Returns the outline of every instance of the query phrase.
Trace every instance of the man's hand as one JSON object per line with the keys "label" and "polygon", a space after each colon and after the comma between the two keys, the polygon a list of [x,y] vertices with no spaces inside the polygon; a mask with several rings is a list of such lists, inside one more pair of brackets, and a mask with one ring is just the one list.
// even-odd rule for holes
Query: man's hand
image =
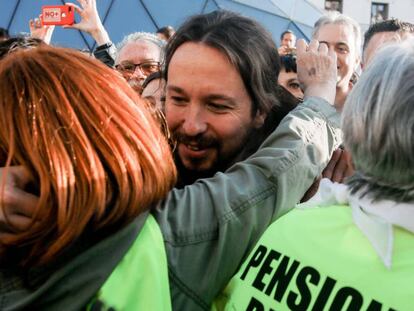
{"label": "man's hand", "polygon": [[46,44],[50,44],[51,40],[54,30],[55,26],[53,25],[42,25],[40,18],[42,17],[39,14],[39,18],[31,19],[30,18],[29,25],[29,26],[31,37],[35,38],[40,39],[46,43]]}
{"label": "man's hand", "polygon": [[110,38],[101,21],[98,13],[96,4],[96,0],[78,0],[80,6],[73,3],[66,3],[66,5],[72,6],[75,10],[81,17],[81,22],[71,25],[66,25],[62,28],[72,28],[80,30],[85,32],[91,35],[95,40],[98,46],[110,42]]}
{"label": "man's hand", "polygon": [[322,175],[318,177],[307,191],[301,200],[301,202],[306,202],[315,195],[318,190],[320,181],[323,178],[327,178],[334,182],[340,183],[344,183],[345,178],[352,176],[354,174],[355,170],[352,163],[350,153],[343,149],[339,148],[334,151],[330,160],[328,164],[324,170],[323,169]]}
{"label": "man's hand", "polygon": [[323,43],[321,44],[316,40],[312,40],[308,47],[304,40],[300,39],[297,43],[297,70],[298,78],[304,91],[305,97],[314,96],[321,97],[333,105],[336,92],[337,70],[337,61],[335,51],[329,50],[327,45]]}
{"label": "man's hand", "polygon": [[0,241],[13,235],[13,233],[23,231],[32,223],[34,210],[38,203],[39,199],[38,197],[22,190],[26,185],[32,181],[30,176],[26,169],[20,166],[14,166],[16,167],[0,168]]}
{"label": "man's hand", "polygon": [[322,178],[329,178],[332,182],[343,183],[346,177],[352,176],[355,171],[351,160],[351,156],[349,152],[343,149],[339,148],[334,151],[332,156],[327,166],[322,173]]}

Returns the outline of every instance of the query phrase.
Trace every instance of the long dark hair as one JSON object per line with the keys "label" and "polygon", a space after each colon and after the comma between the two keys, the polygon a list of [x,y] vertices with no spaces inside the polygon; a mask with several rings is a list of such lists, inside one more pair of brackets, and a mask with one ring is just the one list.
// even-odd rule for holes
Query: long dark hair
{"label": "long dark hair", "polygon": [[219,10],[208,14],[196,15],[187,20],[177,31],[166,47],[165,68],[165,79],[168,80],[168,70],[169,64],[176,50],[183,44],[187,42],[199,42],[217,49],[227,56],[229,60],[239,72],[245,87],[253,102],[252,116],[255,116],[258,111],[265,114],[269,113],[273,106],[280,106],[277,96],[277,81],[280,69],[279,57],[276,46],[269,32],[264,29],[260,24],[253,20],[229,11]]}

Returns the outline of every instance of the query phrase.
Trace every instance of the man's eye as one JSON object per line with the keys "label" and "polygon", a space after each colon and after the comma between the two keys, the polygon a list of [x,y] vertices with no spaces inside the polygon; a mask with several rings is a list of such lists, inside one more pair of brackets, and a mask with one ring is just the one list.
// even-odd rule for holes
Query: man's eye
{"label": "man's eye", "polygon": [[210,109],[216,112],[226,112],[231,109],[226,105],[215,103],[208,103],[208,105],[209,109]]}
{"label": "man's eye", "polygon": [[347,53],[348,51],[349,50],[345,47],[338,47],[337,50],[341,53]]}
{"label": "man's eye", "polygon": [[170,96],[170,100],[175,104],[177,105],[181,105],[185,103],[185,99],[184,97],[176,96]]}
{"label": "man's eye", "polygon": [[158,71],[159,68],[157,64],[142,64],[141,66],[143,70],[150,71],[154,71],[152,72]]}
{"label": "man's eye", "polygon": [[134,65],[128,64],[123,64],[125,65],[120,65],[119,68],[120,70],[127,71],[134,71],[135,67]]}

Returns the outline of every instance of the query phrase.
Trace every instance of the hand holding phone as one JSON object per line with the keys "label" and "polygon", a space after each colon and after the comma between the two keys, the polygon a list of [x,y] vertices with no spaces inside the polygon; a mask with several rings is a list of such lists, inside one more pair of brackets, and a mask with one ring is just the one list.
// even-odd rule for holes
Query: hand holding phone
{"label": "hand holding phone", "polygon": [[103,25],[100,19],[97,8],[96,0],[78,0],[79,5],[72,3],[66,3],[66,5],[71,6],[73,9],[81,18],[79,22],[72,25],[64,25],[63,28],[67,28],[76,29],[87,33],[91,35],[96,41],[97,45],[101,45],[110,42],[110,38]]}
{"label": "hand holding phone", "polygon": [[55,26],[53,25],[42,25],[41,20],[43,15],[39,15],[39,18],[31,19],[30,18],[29,25],[29,26],[31,37],[40,39],[44,41],[45,43],[50,44],[51,40],[54,30]]}
{"label": "hand holding phone", "polygon": [[74,24],[74,10],[72,6],[66,5],[57,5],[53,6],[42,6],[42,10],[41,19],[42,25],[70,25]]}

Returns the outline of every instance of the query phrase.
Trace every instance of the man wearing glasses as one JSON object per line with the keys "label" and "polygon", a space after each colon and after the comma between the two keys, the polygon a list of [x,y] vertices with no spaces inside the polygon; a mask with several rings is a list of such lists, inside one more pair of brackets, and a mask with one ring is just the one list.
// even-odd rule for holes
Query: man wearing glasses
{"label": "man wearing glasses", "polygon": [[160,64],[161,50],[164,44],[162,40],[158,39],[155,35],[143,32],[136,32],[125,37],[119,45],[118,48],[118,53],[115,62],[115,67],[123,76],[128,82],[137,92],[141,92],[142,84],[147,77],[152,73],[160,70]]}
{"label": "man wearing glasses", "polygon": [[319,19],[315,24],[312,35],[312,38],[328,45],[329,49],[335,51],[337,58],[337,64],[338,68],[337,75],[337,84],[336,91],[335,106],[342,109],[347,96],[351,90],[351,84],[350,82],[354,72],[357,71],[360,61],[361,33],[359,24],[351,18],[337,12],[330,12]]}

